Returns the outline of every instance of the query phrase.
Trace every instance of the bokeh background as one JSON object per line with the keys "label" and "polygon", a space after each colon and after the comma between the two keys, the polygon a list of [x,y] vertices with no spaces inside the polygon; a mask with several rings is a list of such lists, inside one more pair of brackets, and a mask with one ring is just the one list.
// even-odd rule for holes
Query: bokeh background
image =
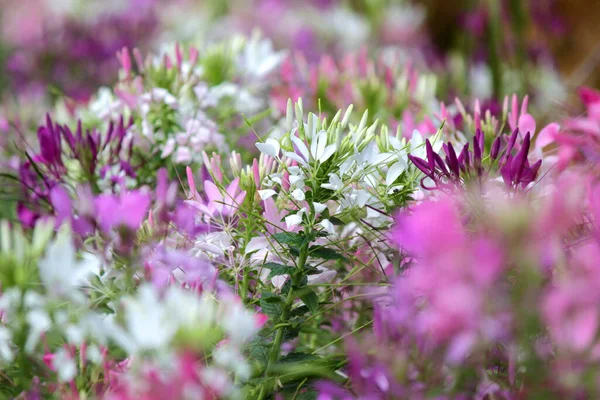
{"label": "bokeh background", "polygon": [[445,99],[458,95],[473,95],[480,98],[499,99],[510,91],[543,99],[542,112],[555,112],[566,106],[575,88],[584,85],[598,87],[600,83],[600,24],[600,2],[585,0],[461,0],[457,1],[431,0],[170,0],[1,0],[0,5],[0,66],[0,90],[3,106],[3,120],[36,118],[36,104],[46,104],[62,97],[77,102],[86,101],[98,86],[111,84],[119,70],[115,53],[123,47],[138,48],[142,51],[159,51],[161,46],[175,42],[202,45],[240,33],[246,34],[257,29],[274,41],[275,47],[302,54],[309,64],[318,62],[324,53],[340,56],[347,52],[385,47],[405,54],[406,60],[433,70],[439,75],[438,96]]}

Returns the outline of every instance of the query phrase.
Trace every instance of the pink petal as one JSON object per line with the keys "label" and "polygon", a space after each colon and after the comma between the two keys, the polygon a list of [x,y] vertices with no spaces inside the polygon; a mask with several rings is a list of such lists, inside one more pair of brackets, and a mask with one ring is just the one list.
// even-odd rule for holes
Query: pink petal
{"label": "pink petal", "polygon": [[556,123],[551,123],[542,129],[537,136],[535,143],[536,148],[541,149],[550,144],[553,143],[561,127]]}
{"label": "pink petal", "polygon": [[529,133],[534,136],[536,128],[536,123],[534,118],[529,114],[523,114],[519,117],[518,121],[518,125],[519,131],[521,135],[525,135]]}
{"label": "pink petal", "polygon": [[597,333],[598,323],[598,316],[597,312],[594,308],[590,308],[587,310],[581,311],[572,319],[570,325],[568,322],[564,329],[570,329],[571,333],[570,337],[571,341],[571,345],[574,350],[581,351],[588,347],[592,342]]}

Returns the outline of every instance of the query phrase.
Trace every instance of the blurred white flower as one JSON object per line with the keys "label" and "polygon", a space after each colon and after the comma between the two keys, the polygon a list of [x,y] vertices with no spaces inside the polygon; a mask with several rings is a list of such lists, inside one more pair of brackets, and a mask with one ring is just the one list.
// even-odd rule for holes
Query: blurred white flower
{"label": "blurred white flower", "polygon": [[88,279],[91,275],[99,273],[100,265],[99,259],[90,253],[84,253],[82,260],[77,260],[75,250],[72,241],[70,229],[64,224],[55,240],[49,244],[46,254],[39,262],[39,271],[42,282],[51,296],[62,297],[68,298],[74,301],[84,301],[85,297],[79,290],[80,287],[88,283]]}

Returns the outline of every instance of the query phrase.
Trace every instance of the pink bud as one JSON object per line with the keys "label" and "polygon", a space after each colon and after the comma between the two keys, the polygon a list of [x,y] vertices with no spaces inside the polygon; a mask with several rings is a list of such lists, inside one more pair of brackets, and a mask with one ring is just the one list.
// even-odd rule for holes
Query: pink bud
{"label": "pink bud", "polygon": [[198,50],[195,47],[191,46],[189,50],[189,60],[192,65],[195,65],[198,59],[199,54]]}
{"label": "pink bud", "polygon": [[137,47],[133,49],[133,55],[137,65],[138,69],[143,72],[144,68],[144,63],[143,58],[141,54],[141,51]]}
{"label": "pink bud", "polygon": [[127,77],[131,74],[131,66],[132,68],[131,59],[127,47],[123,47],[121,51],[117,51],[117,57],[119,60],[122,66]]}
{"label": "pink bud", "polygon": [[252,167],[252,171],[255,184],[256,188],[259,189],[260,189],[260,182],[261,184],[260,175],[258,162],[255,157],[255,159],[253,159]]}
{"label": "pink bud", "polygon": [[188,165],[186,168],[186,172],[188,183],[190,190],[189,197],[198,200],[199,195],[196,189],[195,183],[193,175],[191,168]]}
{"label": "pink bud", "polygon": [[178,70],[181,70],[182,60],[183,58],[181,50],[179,43],[176,43],[175,47],[176,61],[177,66]]}

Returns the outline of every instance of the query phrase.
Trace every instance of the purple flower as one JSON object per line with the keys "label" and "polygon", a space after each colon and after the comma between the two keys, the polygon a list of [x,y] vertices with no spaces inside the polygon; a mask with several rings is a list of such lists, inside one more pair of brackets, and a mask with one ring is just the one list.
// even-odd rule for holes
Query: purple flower
{"label": "purple flower", "polygon": [[137,230],[145,218],[147,217],[150,204],[150,197],[148,194],[138,190],[134,191],[125,192],[118,196],[109,194],[103,194],[97,197],[95,201],[96,210],[98,214],[97,218],[100,226],[104,232],[110,232],[113,228],[125,227],[133,231]]}

